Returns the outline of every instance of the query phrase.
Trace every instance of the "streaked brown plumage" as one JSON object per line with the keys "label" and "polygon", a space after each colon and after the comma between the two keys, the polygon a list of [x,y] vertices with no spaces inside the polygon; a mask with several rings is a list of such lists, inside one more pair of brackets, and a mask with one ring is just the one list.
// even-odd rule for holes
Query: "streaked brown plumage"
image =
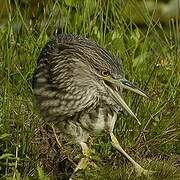
{"label": "streaked brown plumage", "polygon": [[[117,140],[113,134],[114,125],[117,118],[117,115],[123,108],[131,115],[137,119],[133,113],[122,98],[122,89],[125,88],[147,97],[147,95],[141,90],[137,88],[125,79],[124,73],[121,65],[116,57],[95,43],[85,38],[73,35],[59,35],[46,44],[41,53],[38,60],[36,69],[33,78],[33,89],[37,106],[45,122],[53,124],[60,129],[63,134],[74,138],[73,141],[81,145],[83,153],[87,155],[88,148],[86,144],[87,139],[91,134],[95,134],[104,131],[110,134],[113,146],[125,155],[135,166],[138,172],[146,174],[147,172],[128,155],[124,151],[120,146]],[[82,159],[75,170],[82,169],[81,165],[84,159]]]}

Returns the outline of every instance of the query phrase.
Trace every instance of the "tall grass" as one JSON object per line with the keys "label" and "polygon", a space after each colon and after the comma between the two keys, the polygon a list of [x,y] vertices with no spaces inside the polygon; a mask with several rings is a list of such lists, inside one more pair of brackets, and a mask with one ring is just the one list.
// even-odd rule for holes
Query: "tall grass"
{"label": "tall grass", "polygon": [[[35,129],[39,128],[40,124],[40,118],[33,106],[33,101],[31,85],[31,80],[32,74],[36,65],[36,61],[43,46],[54,33],[69,33],[78,34],[89,38],[95,41],[115,54],[123,64],[127,79],[136,84],[147,91],[154,100],[152,101],[139,97],[130,92],[124,92],[125,100],[137,115],[143,125],[139,126],[130,116],[124,117],[120,116],[116,124],[115,132],[123,147],[132,156],[141,164],[150,169],[158,171],[151,179],[180,179],[179,159],[180,149],[180,88],[179,84],[180,80],[180,50],[179,23],[177,19],[172,20],[164,26],[157,20],[153,20],[153,14],[149,14],[144,4],[141,8],[136,1],[129,1],[107,0],[103,1],[99,0],[66,0],[62,1],[58,0],[45,1],[39,4],[38,8],[33,4],[21,4],[16,1],[12,2],[7,0],[4,6],[6,13],[6,20],[0,30],[0,139],[0,177],[3,179],[49,179],[48,173],[41,165],[31,145]],[[78,175],[84,179],[143,179],[146,177],[138,177],[134,174],[130,164],[116,151],[112,148],[110,142],[106,136],[100,135],[94,141],[92,147],[95,151],[94,157],[97,161],[98,169],[88,169]],[[144,20],[143,26],[140,27],[134,22],[133,17],[136,12]]]}

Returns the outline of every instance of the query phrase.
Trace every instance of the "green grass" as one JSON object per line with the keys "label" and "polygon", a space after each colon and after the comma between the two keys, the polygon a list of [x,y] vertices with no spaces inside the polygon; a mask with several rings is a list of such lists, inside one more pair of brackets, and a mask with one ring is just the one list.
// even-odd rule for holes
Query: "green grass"
{"label": "green grass", "polygon": [[[123,64],[127,79],[136,84],[147,91],[149,95],[153,97],[154,101],[149,101],[130,92],[124,91],[125,100],[137,115],[143,125],[139,126],[132,117],[120,117],[116,124],[115,133],[124,149],[143,166],[157,172],[150,179],[180,179],[180,88],[179,84],[180,80],[180,46],[179,23],[177,19],[172,20],[169,24],[162,26],[160,22],[154,21],[151,14],[144,8],[138,7],[134,1],[128,3],[135,8],[144,20],[144,27],[139,27],[133,20],[133,11],[127,15],[126,3],[119,4],[117,0],[108,1],[94,0],[85,0],[45,1],[45,4],[41,3],[37,12],[31,4],[12,4],[8,1],[4,1],[6,9],[6,17],[4,23],[0,29],[0,146],[0,178],[5,179],[49,179],[58,176],[65,177],[66,173],[59,175],[61,170],[59,166],[53,167],[55,172],[52,176],[47,169],[42,167],[42,159],[44,160],[48,157],[46,165],[55,166],[54,159],[61,160],[60,153],[56,144],[48,144],[46,140],[37,142],[38,138],[34,138],[34,131],[41,127],[40,118],[33,105],[33,101],[31,85],[32,74],[36,65],[36,61],[41,50],[45,43],[52,37],[54,32],[58,28],[59,33],[69,33],[78,34],[89,38],[95,41],[115,54]],[[95,143],[91,146],[95,151],[93,156],[99,168],[91,168],[77,174],[84,179],[145,179],[145,177],[137,177],[128,161],[112,147],[107,136],[100,136],[91,140]],[[72,172],[72,167],[75,167],[71,163],[62,161],[65,165],[65,170]],[[81,152],[77,146],[76,155],[72,154],[71,150],[67,150],[68,154],[73,156],[77,162],[78,157],[74,157]],[[53,148],[53,157],[48,154]],[[32,10],[35,11],[36,18],[33,18]],[[41,133],[36,137],[41,137]],[[44,138],[48,135],[43,135]]]}

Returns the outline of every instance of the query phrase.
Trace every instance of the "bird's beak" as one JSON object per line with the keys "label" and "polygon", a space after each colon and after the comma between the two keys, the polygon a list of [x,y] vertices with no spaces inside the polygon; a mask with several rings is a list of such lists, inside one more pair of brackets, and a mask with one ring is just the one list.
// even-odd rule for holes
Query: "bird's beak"
{"label": "bird's beak", "polygon": [[148,95],[142,90],[134,85],[130,82],[125,79],[119,81],[121,81],[121,87],[125,89],[127,89],[136,93],[147,98],[152,99],[149,95]]}
{"label": "bird's beak", "polygon": [[119,80],[110,79],[108,78],[109,79],[105,79],[113,85],[111,86],[106,86],[108,89],[108,91],[116,103],[118,104],[126,110],[130,115],[136,119],[139,124],[141,124],[137,117],[136,116],[129,107],[123,99],[117,90],[116,86],[117,87],[128,89],[136,93],[145,97],[149,97],[144,91],[138,88],[134,85],[125,79],[119,81]]}

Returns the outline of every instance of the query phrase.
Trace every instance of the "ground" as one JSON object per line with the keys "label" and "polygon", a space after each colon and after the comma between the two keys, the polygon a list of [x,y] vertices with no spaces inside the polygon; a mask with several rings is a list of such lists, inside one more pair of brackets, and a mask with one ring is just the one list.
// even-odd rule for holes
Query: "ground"
{"label": "ground", "polygon": [[[31,84],[31,80],[38,56],[42,48],[49,39],[56,33],[71,33],[81,35],[89,38],[97,42],[117,56],[123,65],[126,76],[126,78],[146,91],[153,99],[152,101],[139,97],[129,91],[124,91],[124,99],[141,121],[142,125],[140,127],[130,116],[119,116],[115,129],[115,133],[123,148],[138,162],[145,168],[157,171],[154,175],[146,179],[165,179],[173,180],[180,179],[180,88],[179,84],[180,80],[180,39],[179,32],[180,28],[178,19],[176,18],[170,20],[166,23],[153,19],[153,15],[144,9],[129,1],[129,2],[139,13],[144,20],[140,25],[133,21],[133,13],[127,13],[126,3],[119,4],[118,0],[108,1],[93,1],[70,0],[60,1],[45,1],[38,6],[34,4],[5,1],[4,12],[3,10],[5,20],[1,22],[0,35],[0,142],[0,177],[3,179],[56,179],[56,177],[64,179],[68,177],[81,155],[79,147],[73,145],[63,149],[59,148],[50,127],[46,127],[42,124],[42,120],[33,104],[33,98]],[[97,164],[97,168],[89,167],[85,171],[81,171],[77,174],[78,180],[81,176],[83,179],[144,179],[146,177],[137,177],[130,163],[111,146],[108,135],[100,135],[89,140],[93,142],[92,148],[93,150],[93,161]]]}

